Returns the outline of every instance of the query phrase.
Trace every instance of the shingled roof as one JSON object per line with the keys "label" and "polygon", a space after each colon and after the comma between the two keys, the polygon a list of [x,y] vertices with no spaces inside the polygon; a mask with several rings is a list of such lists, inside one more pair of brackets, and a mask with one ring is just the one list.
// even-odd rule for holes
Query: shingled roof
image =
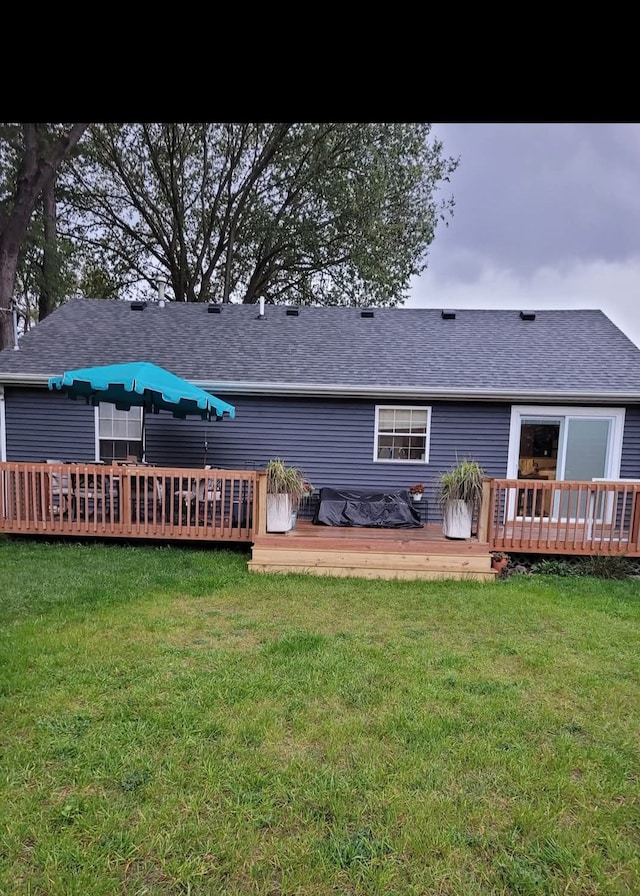
{"label": "shingled roof", "polygon": [[74,368],[141,360],[155,363],[207,389],[240,394],[395,395],[509,400],[606,401],[640,402],[640,350],[599,310],[539,310],[523,315],[518,310],[462,310],[446,315],[439,309],[361,309],[349,307],[292,307],[266,305],[262,317],[258,305],[223,305],[214,314],[206,304],[151,302],[142,311],[123,301],[81,299],[69,301],[20,339],[18,351],[10,347],[0,353],[0,383],[46,384],[48,377]]}

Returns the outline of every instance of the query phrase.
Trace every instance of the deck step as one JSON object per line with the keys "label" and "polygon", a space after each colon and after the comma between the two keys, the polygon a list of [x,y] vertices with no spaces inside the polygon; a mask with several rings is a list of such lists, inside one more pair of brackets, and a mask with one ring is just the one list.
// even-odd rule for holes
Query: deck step
{"label": "deck step", "polygon": [[302,549],[287,544],[287,548],[259,547],[254,546],[248,568],[251,572],[297,572],[317,575],[336,576],[354,576],[373,579],[420,579],[424,580],[450,578],[495,581],[496,573],[491,567],[491,554],[462,555],[426,553],[420,554],[411,552],[381,553],[371,551]]}
{"label": "deck step", "polygon": [[279,550],[341,551],[349,548],[371,555],[382,553],[397,554],[407,553],[444,555],[449,556],[480,556],[487,557],[490,547],[487,542],[481,543],[476,540],[447,540],[430,538],[424,534],[420,537],[402,536],[388,530],[373,533],[349,530],[336,530],[332,533],[325,530],[310,534],[298,524],[298,528],[288,533],[273,535],[261,535],[254,538],[255,548]]}

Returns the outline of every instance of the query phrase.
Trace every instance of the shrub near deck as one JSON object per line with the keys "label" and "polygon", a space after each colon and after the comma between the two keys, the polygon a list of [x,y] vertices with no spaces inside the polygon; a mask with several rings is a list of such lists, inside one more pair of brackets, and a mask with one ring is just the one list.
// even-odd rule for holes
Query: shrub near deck
{"label": "shrub near deck", "polygon": [[167,548],[28,544],[0,542],[2,699],[0,809],[4,823],[0,868],[2,894],[133,893],[253,894],[257,893],[452,894],[626,894],[640,892],[637,785],[640,710],[639,609],[637,582],[513,575],[498,587],[478,583],[369,581],[291,576],[250,576],[242,554]]}

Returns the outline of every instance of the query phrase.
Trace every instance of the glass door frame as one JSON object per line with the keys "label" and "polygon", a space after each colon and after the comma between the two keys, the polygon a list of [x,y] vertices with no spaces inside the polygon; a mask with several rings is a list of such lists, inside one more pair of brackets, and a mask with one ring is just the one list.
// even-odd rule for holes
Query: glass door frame
{"label": "glass door frame", "polygon": [[[563,481],[566,450],[567,419],[572,418],[604,418],[610,421],[609,439],[607,448],[606,469],[602,479],[620,479],[620,471],[625,419],[625,408],[612,407],[557,406],[551,405],[512,405],[511,415],[507,469],[507,479],[518,479],[519,458],[522,420],[528,417],[541,418],[548,417],[554,420],[560,419],[560,441],[558,445],[557,470],[557,481]],[[506,509],[508,519],[516,519],[516,496],[511,489]],[[557,510],[554,515],[557,519]]]}

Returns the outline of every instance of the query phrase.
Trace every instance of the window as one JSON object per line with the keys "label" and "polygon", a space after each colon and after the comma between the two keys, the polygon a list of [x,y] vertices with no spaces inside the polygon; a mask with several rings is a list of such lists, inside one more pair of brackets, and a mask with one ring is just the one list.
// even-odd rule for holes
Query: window
{"label": "window", "polygon": [[428,453],[431,409],[427,407],[387,406],[376,406],[376,438],[374,460],[379,461],[411,463],[427,463]]}
{"label": "window", "polygon": [[115,460],[124,460],[134,456],[141,460],[143,451],[142,430],[142,408],[135,407],[128,411],[118,410],[113,404],[105,403],[99,403],[99,430],[100,458],[104,463],[109,463]]}

